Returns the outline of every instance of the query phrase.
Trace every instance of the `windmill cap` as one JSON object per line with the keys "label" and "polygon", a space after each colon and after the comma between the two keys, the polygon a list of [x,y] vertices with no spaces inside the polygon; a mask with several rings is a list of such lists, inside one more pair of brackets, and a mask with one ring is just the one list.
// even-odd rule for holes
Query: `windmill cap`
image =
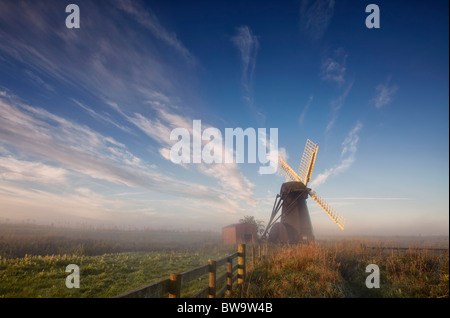
{"label": "windmill cap", "polygon": [[280,195],[281,195],[293,192],[302,192],[308,190],[308,189],[302,182],[296,181],[290,181],[282,184],[280,191]]}

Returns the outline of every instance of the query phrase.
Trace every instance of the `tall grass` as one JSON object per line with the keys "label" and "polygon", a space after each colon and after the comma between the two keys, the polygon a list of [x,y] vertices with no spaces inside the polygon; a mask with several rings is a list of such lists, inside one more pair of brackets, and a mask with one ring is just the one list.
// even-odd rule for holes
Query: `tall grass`
{"label": "tall grass", "polygon": [[[449,257],[448,253],[433,254],[428,251],[414,248],[404,251],[376,249],[369,249],[364,243],[356,241],[344,241],[342,242],[320,244],[316,243],[280,246],[272,246],[269,253],[259,262],[248,270],[247,281],[243,291],[245,297],[375,297],[430,297],[434,298],[449,297]],[[366,279],[369,274],[365,270],[368,264],[377,264],[380,270],[380,288],[370,289],[366,287]]]}
{"label": "tall grass", "polygon": [[290,245],[279,248],[272,248],[267,256],[248,271],[247,280],[244,296],[261,298],[270,297],[284,298],[291,297],[343,297],[344,293],[340,285],[340,279],[339,270],[340,264],[337,260],[335,255],[329,253],[328,249],[316,244],[309,244],[307,245]]}

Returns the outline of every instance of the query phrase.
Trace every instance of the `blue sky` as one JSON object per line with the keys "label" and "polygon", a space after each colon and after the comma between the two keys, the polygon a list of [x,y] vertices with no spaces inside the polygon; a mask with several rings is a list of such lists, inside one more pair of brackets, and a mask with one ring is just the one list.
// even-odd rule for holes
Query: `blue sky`
{"label": "blue sky", "polygon": [[[203,127],[230,128],[278,128],[279,152],[296,171],[308,137],[320,146],[310,186],[347,220],[346,231],[342,232],[312,199],[308,203],[315,232],[319,235],[411,235],[448,234],[449,190],[448,1],[396,1],[352,1],[312,0],[274,2],[208,1],[79,1],[1,1],[0,11],[0,219],[19,220],[30,219],[40,223],[86,224],[110,226],[216,230],[249,214],[267,222],[277,193],[285,179],[282,174],[258,175],[259,164],[173,164],[167,156],[171,146],[170,133],[176,127],[192,128],[192,120],[202,120]],[[67,29],[65,6],[75,2],[80,8],[80,29]],[[367,29],[365,8],[371,2],[380,7],[380,29]]]}

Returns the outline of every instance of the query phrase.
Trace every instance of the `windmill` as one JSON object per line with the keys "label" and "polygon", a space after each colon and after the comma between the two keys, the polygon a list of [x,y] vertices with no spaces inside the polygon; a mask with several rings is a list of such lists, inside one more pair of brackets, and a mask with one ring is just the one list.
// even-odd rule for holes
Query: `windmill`
{"label": "windmill", "polygon": [[[306,202],[309,195],[331,218],[343,231],[345,222],[341,216],[312,189],[307,187],[308,182],[310,181],[318,149],[317,145],[308,139],[303,154],[297,174],[280,156],[279,159],[281,169],[287,180],[281,187],[280,194],[277,194],[269,222],[262,236],[265,240],[269,233],[268,241],[276,243],[281,242],[288,242],[292,243],[299,242],[307,242],[314,241],[314,234]],[[281,208],[281,214],[276,218],[276,216]],[[279,218],[281,222],[276,222]]]}

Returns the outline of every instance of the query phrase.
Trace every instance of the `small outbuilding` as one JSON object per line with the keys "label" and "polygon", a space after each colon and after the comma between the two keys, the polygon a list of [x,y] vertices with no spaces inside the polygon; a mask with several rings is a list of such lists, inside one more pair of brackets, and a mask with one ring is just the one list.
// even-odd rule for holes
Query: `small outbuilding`
{"label": "small outbuilding", "polygon": [[257,243],[258,241],[257,230],[257,226],[253,224],[247,223],[235,223],[237,224],[232,224],[222,228],[222,232],[223,242],[224,245],[231,245],[243,243]]}

